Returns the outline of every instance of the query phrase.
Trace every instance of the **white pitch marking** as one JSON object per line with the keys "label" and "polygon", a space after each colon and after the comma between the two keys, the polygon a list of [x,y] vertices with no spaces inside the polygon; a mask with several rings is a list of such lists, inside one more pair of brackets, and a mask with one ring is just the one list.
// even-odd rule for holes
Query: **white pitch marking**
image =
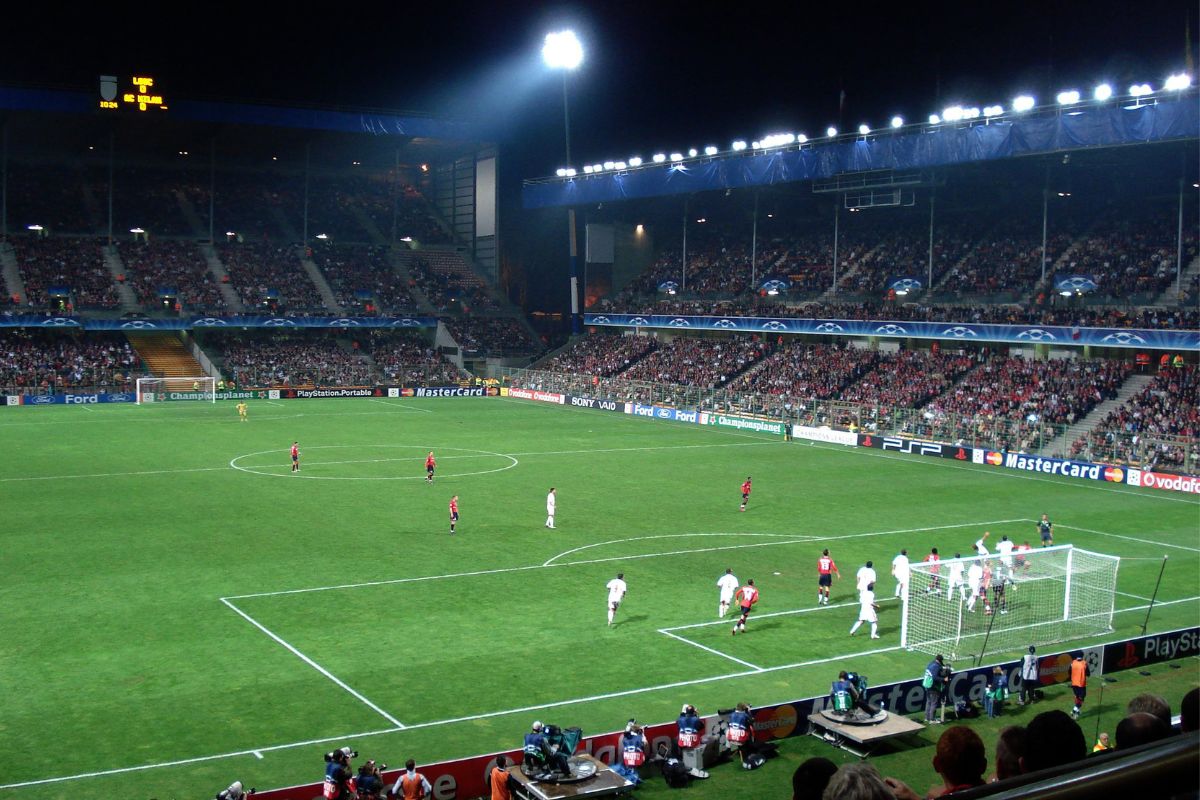
{"label": "white pitch marking", "polygon": [[806,541],[805,536],[798,540],[788,534],[720,532],[716,533],[690,533],[672,534],[632,537],[590,544],[574,548],[560,553],[543,562],[542,567],[551,566],[560,558],[581,551],[598,547],[634,541],[653,540],[671,538],[710,537],[719,536],[735,536],[768,537]]}
{"label": "white pitch marking", "polygon": [[266,400],[262,402],[264,402],[269,405],[280,407],[284,407],[283,404],[275,401]]}
{"label": "white pitch marking", "polygon": [[251,752],[259,759],[262,760],[264,757],[261,751],[257,750]]}
{"label": "white pitch marking", "polygon": [[[1200,548],[1185,546],[1150,540],[1124,535],[1083,528],[1059,523],[1055,523],[1055,527],[1059,527],[1072,530],[1117,538],[1149,545],[1165,547],[1200,553]],[[1026,521],[1033,522],[1033,520],[1023,520]]]}
{"label": "white pitch marking", "polygon": [[763,671],[763,668],[751,663],[706,646],[670,632],[668,629],[660,629],[658,632],[678,641],[688,644],[710,653],[735,662],[758,672]]}
{"label": "white pitch marking", "polygon": [[370,398],[371,401],[394,407],[401,408],[411,411],[425,413],[434,413],[433,410],[420,408],[397,402],[392,402],[388,400],[380,398]]}
{"label": "white pitch marking", "polygon": [[404,724],[334,675],[248,614],[240,609],[225,598],[221,598],[221,602],[297,657],[384,718],[398,728],[405,728]]}

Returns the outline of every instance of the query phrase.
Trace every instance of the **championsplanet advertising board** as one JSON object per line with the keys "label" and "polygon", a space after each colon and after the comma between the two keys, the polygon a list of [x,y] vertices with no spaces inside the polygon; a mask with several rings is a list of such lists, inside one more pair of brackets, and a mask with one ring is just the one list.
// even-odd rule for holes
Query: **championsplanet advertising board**
{"label": "championsplanet advertising board", "polygon": [[785,422],[757,418],[728,415],[715,412],[699,412],[699,424],[733,428],[738,430],[773,434],[783,436],[787,427]]}

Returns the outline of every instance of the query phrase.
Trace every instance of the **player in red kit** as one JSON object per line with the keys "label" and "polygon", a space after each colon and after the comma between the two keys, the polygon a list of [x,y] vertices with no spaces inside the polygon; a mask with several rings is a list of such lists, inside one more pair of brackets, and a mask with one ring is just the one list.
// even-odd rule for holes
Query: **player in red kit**
{"label": "player in red kit", "polygon": [[751,477],[748,476],[745,482],[741,486],[742,499],[740,508],[739,510],[743,512],[746,510],[746,506],[751,492],[752,484]]}
{"label": "player in red kit", "polygon": [[752,608],[758,601],[759,597],[759,593],[751,578],[744,587],[743,585],[738,591],[735,598],[739,603],[741,610],[741,616],[739,620],[735,625],[732,632],[735,636],[739,629],[744,633],[746,620],[751,612]]}
{"label": "player in red kit", "polygon": [[453,495],[449,502],[450,532],[452,536],[455,532],[456,524],[459,518],[458,499],[458,495]]}
{"label": "player in red kit", "polygon": [[294,442],[290,450],[290,455],[292,464],[290,469],[294,473],[300,471],[299,459],[300,457],[300,452],[298,448],[298,442]]}
{"label": "player in red kit", "polygon": [[433,452],[430,450],[425,461],[425,467],[427,474],[426,480],[427,484],[432,484],[433,482],[436,463]]}
{"label": "player in red kit", "polygon": [[829,550],[825,549],[818,559],[819,584],[818,589],[818,605],[829,604],[829,596],[833,575],[837,575],[840,580],[840,573],[834,561],[829,554]]}
{"label": "player in red kit", "polygon": [[922,560],[930,565],[930,581],[926,589],[927,594],[940,592],[940,570],[939,566],[940,557],[938,553],[938,549],[935,547],[931,549],[931,552]]}

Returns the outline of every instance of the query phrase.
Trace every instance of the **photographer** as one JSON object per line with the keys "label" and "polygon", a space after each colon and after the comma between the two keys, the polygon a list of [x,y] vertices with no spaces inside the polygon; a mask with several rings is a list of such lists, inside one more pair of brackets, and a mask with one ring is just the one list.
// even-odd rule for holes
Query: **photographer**
{"label": "photographer", "polygon": [[353,796],[351,785],[354,775],[350,766],[350,759],[358,757],[358,753],[347,746],[324,755],[326,766],[323,793],[324,800],[351,800]]}
{"label": "photographer", "polygon": [[645,762],[648,746],[642,728],[632,718],[628,723],[619,743],[621,754],[621,763],[614,766],[613,770],[637,786],[642,780],[639,773],[639,767]]}
{"label": "photographer", "polygon": [[373,760],[368,760],[359,768],[355,783],[357,794],[359,800],[376,800],[381,797],[386,787],[382,777],[382,771],[387,769],[387,764],[379,765]]}
{"label": "photographer", "polygon": [[941,724],[935,716],[935,712],[943,702],[943,694],[948,691],[948,686],[952,671],[945,664],[943,654],[938,654],[926,667],[922,683],[926,691],[925,714],[925,723],[930,724]]}
{"label": "photographer", "polygon": [[695,707],[689,704],[684,704],[677,722],[678,730],[677,742],[681,755],[680,759],[693,777],[702,778],[707,778],[708,774],[703,770],[703,745],[702,738],[704,730],[704,724],[697,714]]}
{"label": "photographer", "polygon": [[243,791],[243,785],[241,781],[234,781],[227,789],[219,793],[215,796],[217,800],[244,800],[255,793],[254,787],[247,791]]}
{"label": "photographer", "polygon": [[753,758],[754,753],[754,724],[749,705],[745,703],[738,703],[729,718],[726,739],[729,746],[737,751],[743,768],[749,770],[755,768],[763,763],[763,758]]}

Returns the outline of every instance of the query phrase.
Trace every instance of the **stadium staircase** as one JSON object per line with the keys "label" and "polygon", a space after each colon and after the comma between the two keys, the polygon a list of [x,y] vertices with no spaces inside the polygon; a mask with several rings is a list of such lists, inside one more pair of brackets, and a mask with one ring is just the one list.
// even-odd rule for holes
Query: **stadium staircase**
{"label": "stadium staircase", "polygon": [[1044,292],[1049,296],[1053,293],[1054,277],[1057,273],[1065,271],[1079,249],[1098,228],[1103,224],[1103,220],[1097,218],[1079,235],[1073,238],[1071,242],[1053,263],[1047,266],[1045,282],[1038,280],[1029,294],[1021,299],[1021,303],[1032,303],[1039,293]]}
{"label": "stadium staircase", "polygon": [[14,296],[18,297],[22,303],[27,303],[28,299],[15,255],[11,245],[6,242],[0,242],[0,274],[2,274],[6,290],[6,296],[10,298]]}
{"label": "stadium staircase", "polygon": [[[1154,305],[1167,306],[1182,304],[1184,299],[1176,290],[1176,283],[1173,281],[1156,299]],[[1200,274],[1200,255],[1197,255],[1184,269],[1181,276],[1181,287],[1189,287],[1193,279]]]}
{"label": "stadium staircase", "polygon": [[178,336],[173,333],[129,333],[127,337],[150,373],[156,377],[195,377],[207,374],[205,370]]}
{"label": "stadium staircase", "polygon": [[373,219],[366,213],[364,209],[356,205],[351,205],[346,209],[362,229],[367,233],[370,242],[378,245],[388,243],[391,239],[385,236]]}
{"label": "stadium staircase", "polygon": [[419,313],[429,315],[435,315],[436,311],[428,298],[415,283],[410,270],[412,251],[405,245],[395,245],[389,252],[389,260],[394,271],[401,277],[413,298],[417,304]]}
{"label": "stadium staircase", "polygon": [[104,254],[104,262],[113,278],[120,302],[121,312],[126,313],[137,313],[143,310],[138,301],[137,296],[132,287],[124,280],[119,279],[126,274],[125,266],[119,255],[115,245],[108,245],[103,248]]}
{"label": "stadium staircase", "polygon": [[301,265],[316,287],[326,308],[334,313],[340,315],[345,313],[324,276],[316,264],[312,259],[305,256],[305,252],[302,248],[298,253]]}
{"label": "stadium staircase", "polygon": [[281,208],[273,204],[267,203],[267,210],[274,222],[285,235],[285,241],[294,242],[299,242],[304,241],[304,237],[293,225]]}
{"label": "stadium staircase", "polygon": [[1089,434],[1114,410],[1146,388],[1153,380],[1153,375],[1133,375],[1121,386],[1115,399],[1105,401],[1096,406],[1081,420],[1072,425],[1060,436],[1050,442],[1037,453],[1042,456],[1061,457],[1069,455],[1073,443]]}
{"label": "stadium staircase", "polygon": [[209,227],[200,216],[192,202],[182,190],[176,190],[174,194],[181,213],[195,237],[207,237],[210,231]]}
{"label": "stadium staircase", "polygon": [[857,272],[862,264],[872,259],[880,249],[885,245],[881,241],[853,262],[850,268],[843,273],[838,274],[836,283],[818,297],[818,302],[827,302],[836,299],[839,289],[837,284],[846,279],[853,277]]}
{"label": "stadium staircase", "polygon": [[236,313],[243,313],[247,310],[239,295],[230,282],[228,272],[218,256],[214,247],[210,244],[202,244],[200,250],[210,271],[215,279],[218,290],[227,308]]}

